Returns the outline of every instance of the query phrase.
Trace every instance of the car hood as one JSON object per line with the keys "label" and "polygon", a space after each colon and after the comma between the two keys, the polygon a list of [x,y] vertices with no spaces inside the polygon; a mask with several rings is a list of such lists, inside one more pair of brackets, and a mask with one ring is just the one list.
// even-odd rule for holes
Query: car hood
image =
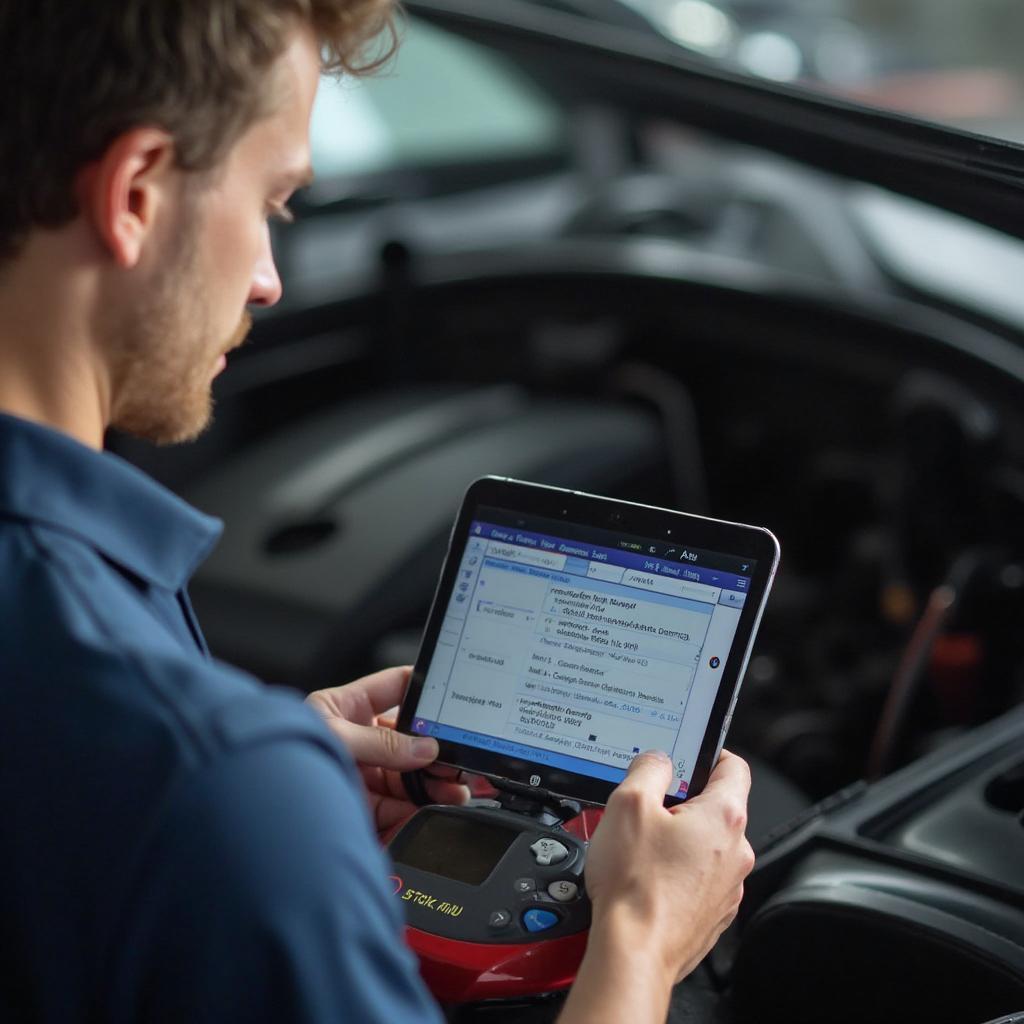
{"label": "car hood", "polygon": [[570,101],[611,102],[623,109],[672,118],[728,140],[754,145],[826,171],[894,191],[1024,239],[1024,147],[1007,142],[771,82],[744,76],[694,57],[660,37],[515,0],[484,4],[477,0],[408,0],[405,6],[415,15],[506,53],[552,91]]}

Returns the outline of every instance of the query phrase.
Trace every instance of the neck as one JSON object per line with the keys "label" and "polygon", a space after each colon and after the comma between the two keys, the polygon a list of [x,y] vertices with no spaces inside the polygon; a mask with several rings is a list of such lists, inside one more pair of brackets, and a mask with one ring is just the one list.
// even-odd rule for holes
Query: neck
{"label": "neck", "polygon": [[67,246],[67,228],[57,232],[35,232],[13,262],[0,267],[0,411],[55,428],[94,448],[101,449],[109,415],[109,383],[99,358],[93,327],[96,291],[85,260],[75,261],[75,246]]}

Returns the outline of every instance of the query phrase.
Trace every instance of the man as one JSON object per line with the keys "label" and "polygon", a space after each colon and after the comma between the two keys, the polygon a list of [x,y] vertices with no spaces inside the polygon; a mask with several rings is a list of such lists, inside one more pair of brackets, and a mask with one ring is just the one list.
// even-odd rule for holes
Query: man
{"label": "man", "polygon": [[[186,580],[214,542],[218,526],[101,448],[111,424],[162,444],[194,437],[210,417],[210,382],[246,332],[245,306],[275,303],[282,291],[268,244],[267,217],[286,216],[286,200],[309,176],[308,120],[321,67],[357,69],[365,43],[387,23],[382,0],[12,0],[0,7],[0,62],[5,110],[0,159],[0,724],[0,1018],[22,1021],[428,1021],[439,1017],[401,940],[401,915],[384,882],[389,869],[375,834],[410,812],[396,772],[427,765],[437,756],[434,741],[400,736],[378,719],[399,700],[408,672],[394,669],[312,697],[313,708],[210,659],[187,599]],[[595,913],[586,959],[563,1013],[563,1021],[663,1020],[671,985],[700,959],[734,915],[753,856],[743,836],[748,776],[744,763],[725,753],[704,795],[671,813],[661,806],[671,769],[666,757],[642,754],[613,798],[591,847],[586,877]],[[462,787],[440,780],[435,798],[464,800]]]}

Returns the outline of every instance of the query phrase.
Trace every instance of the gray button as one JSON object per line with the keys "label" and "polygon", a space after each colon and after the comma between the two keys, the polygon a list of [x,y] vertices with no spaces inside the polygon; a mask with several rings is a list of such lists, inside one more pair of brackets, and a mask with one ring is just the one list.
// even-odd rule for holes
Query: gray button
{"label": "gray button", "polygon": [[561,842],[543,837],[530,846],[536,861],[541,867],[559,863],[569,857],[569,851]]}
{"label": "gray button", "polygon": [[723,590],[720,592],[719,603],[721,605],[737,608],[743,608],[745,603],[746,593],[729,590]]}
{"label": "gray button", "polygon": [[547,889],[549,895],[559,902],[567,902],[575,899],[578,893],[578,887],[576,883],[565,880],[561,880],[550,883]]}
{"label": "gray button", "polygon": [[532,878],[519,878],[514,883],[514,891],[520,894],[526,894],[532,892],[536,889],[536,880]]}
{"label": "gray button", "polygon": [[504,909],[500,909],[492,912],[489,918],[488,923],[491,928],[499,929],[507,926],[511,920],[511,915],[509,911]]}

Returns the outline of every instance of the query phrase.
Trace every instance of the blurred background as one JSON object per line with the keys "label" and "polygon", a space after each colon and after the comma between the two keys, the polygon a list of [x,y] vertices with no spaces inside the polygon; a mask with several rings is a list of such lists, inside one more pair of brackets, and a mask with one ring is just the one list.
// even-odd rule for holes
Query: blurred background
{"label": "blurred background", "polygon": [[314,185],[295,197],[296,224],[272,227],[286,298],[258,315],[253,339],[216,383],[217,422],[195,446],[156,451],[119,437],[111,445],[227,524],[224,540],[196,579],[193,596],[215,652],[269,680],[308,690],[414,657],[452,518],[467,482],[484,473],[511,475],[770,526],[782,538],[783,564],[733,725],[734,741],[810,799],[913,760],[1018,702],[1024,687],[1024,646],[1013,624],[1024,610],[1024,242],[920,199],[910,179],[901,194],[875,185],[880,155],[865,153],[865,173],[830,171],[810,132],[801,155],[774,153],[770,123],[756,140],[738,120],[699,118],[679,99],[705,75],[742,83],[753,110],[759,94],[821,98],[820,124],[851,103],[1013,141],[1023,125],[1024,9],[1010,0],[722,0],[564,0],[542,4],[511,0],[498,6],[410,3],[398,56],[375,77],[324,81],[313,116]]}
{"label": "blurred background", "polygon": [[[470,480],[490,472],[771,527],[784,553],[728,739],[755,765],[749,834],[765,848],[744,905],[754,916],[740,944],[734,988],[753,1009],[728,1013],[728,972],[715,956],[683,987],[691,1003],[677,1020],[819,1021],[914,1020],[976,1022],[1016,1008],[1024,987],[1020,837],[1024,808],[1019,730],[993,720],[1021,704],[1024,688],[1024,264],[1021,151],[1023,116],[1024,9],[1017,0],[503,0],[409,0],[398,56],[373,78],[323,82],[313,117],[314,184],[294,198],[295,224],[271,226],[286,297],[276,308],[259,310],[252,338],[215,382],[216,422],[195,445],[158,451],[119,436],[110,445],[227,525],[222,541],[195,578],[191,593],[214,653],[269,681],[306,691],[414,659],[455,511]],[[816,800],[824,800],[801,848],[765,835]],[[986,967],[997,932],[1002,958]]]}
{"label": "blurred background", "polygon": [[746,73],[778,81],[795,82],[825,93],[848,97],[889,110],[919,115],[946,123],[977,128],[1014,140],[1019,137],[1021,75],[1023,64],[1019,43],[1024,26],[1024,11],[1011,0],[981,0],[972,3],[928,0],[740,0],[716,4],[703,0],[626,0],[629,6],[644,16],[653,26],[683,47]]}

